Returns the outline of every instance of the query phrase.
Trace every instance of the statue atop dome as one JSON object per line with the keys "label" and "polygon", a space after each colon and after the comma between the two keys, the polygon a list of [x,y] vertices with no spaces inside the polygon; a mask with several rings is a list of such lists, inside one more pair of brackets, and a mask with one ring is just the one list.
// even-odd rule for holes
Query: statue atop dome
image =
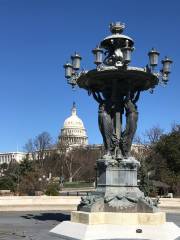
{"label": "statue atop dome", "polygon": [[76,103],[74,102],[73,101],[72,114],[73,115],[77,115]]}
{"label": "statue atop dome", "polygon": [[77,115],[77,110],[75,102],[73,102],[73,104],[71,112],[71,116],[66,119],[65,118],[64,124],[59,137],[59,142],[66,145],[71,146],[84,146],[88,144],[88,139],[85,127],[84,126],[83,122]]}

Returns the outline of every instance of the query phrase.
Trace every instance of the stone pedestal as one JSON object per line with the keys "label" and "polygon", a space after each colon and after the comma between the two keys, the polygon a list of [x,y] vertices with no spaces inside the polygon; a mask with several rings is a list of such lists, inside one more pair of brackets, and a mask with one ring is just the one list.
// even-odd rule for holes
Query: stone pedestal
{"label": "stone pedestal", "polygon": [[89,212],[74,211],[72,212],[71,213],[71,222],[81,223],[91,225],[107,224],[116,225],[126,226],[129,225],[137,225],[135,226],[142,225],[157,225],[164,224],[166,221],[166,215],[164,212],[150,213],[121,213],[115,212],[117,213],[111,212],[93,212],[89,213]]}
{"label": "stone pedestal", "polygon": [[110,158],[102,159],[97,160],[97,187],[96,191],[92,193],[92,195],[82,198],[81,202],[78,208],[79,211],[94,212],[141,212],[151,213],[157,211],[156,203],[149,198],[145,197],[143,192],[140,191],[137,184],[137,171],[140,164],[137,160],[132,157],[127,158],[129,159],[118,160]]}
{"label": "stone pedestal", "polygon": [[71,221],[65,221],[61,223],[55,227],[50,231],[51,239],[53,240],[53,236],[59,237],[61,239],[70,240],[68,239],[81,240],[113,239],[132,240],[138,239],[147,240],[174,240],[180,237],[180,228],[173,223],[165,221],[165,213],[160,212],[156,213],[129,213],[95,212],[90,213],[86,212],[75,211],[71,213]]}
{"label": "stone pedestal", "polygon": [[[146,240],[172,240],[179,239],[180,233],[180,228],[172,222],[168,222],[164,224],[158,225],[117,225],[109,224],[87,225],[89,224],[76,223],[68,221],[65,221],[58,225],[50,231],[50,235],[53,235],[49,239],[53,240],[53,236],[59,237],[61,239],[70,240],[83,240],[112,239],[131,240],[135,240],[139,239]],[[140,232],[136,230],[141,230]]]}

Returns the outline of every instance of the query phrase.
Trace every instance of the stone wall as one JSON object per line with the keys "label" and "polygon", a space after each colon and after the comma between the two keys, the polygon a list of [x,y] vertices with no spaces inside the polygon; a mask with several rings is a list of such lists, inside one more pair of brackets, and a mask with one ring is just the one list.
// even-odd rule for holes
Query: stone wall
{"label": "stone wall", "polygon": [[162,211],[169,212],[173,212],[175,213],[180,212],[180,198],[160,198],[160,202],[159,206]]}
{"label": "stone wall", "polygon": [[77,209],[77,206],[80,202],[80,197],[76,196],[2,196],[4,197],[0,197],[0,211],[39,211],[48,210],[68,210],[72,211]]}
{"label": "stone wall", "polygon": [[[45,211],[55,210],[60,211],[65,210],[69,211],[76,210],[77,206],[80,202],[81,197],[77,196],[0,196],[0,211]],[[160,201],[160,205],[159,203],[160,210],[168,212],[180,212],[180,198],[161,198]]]}

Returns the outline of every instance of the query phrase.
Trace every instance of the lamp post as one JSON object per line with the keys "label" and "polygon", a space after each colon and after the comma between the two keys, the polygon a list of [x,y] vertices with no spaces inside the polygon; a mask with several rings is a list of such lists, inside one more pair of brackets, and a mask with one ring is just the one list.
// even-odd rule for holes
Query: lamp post
{"label": "lamp post", "polygon": [[101,63],[102,65],[103,51],[100,47],[99,47],[97,46],[96,48],[92,50],[92,53],[94,54],[95,60],[94,62],[98,67]]}
{"label": "lamp post", "polygon": [[[96,164],[97,170],[97,186],[96,190],[92,195],[82,199],[78,209],[84,211],[99,211],[122,212],[126,212],[133,211],[135,212],[144,211],[154,212],[156,208],[151,200],[146,198],[143,193],[139,188],[137,182],[137,170],[140,164],[136,159],[132,157],[130,152],[133,139],[137,127],[138,117],[137,103],[141,92],[154,89],[159,84],[167,84],[169,77],[172,60],[167,57],[161,62],[162,66],[161,70],[157,70],[159,53],[154,47],[148,54],[149,58],[149,64],[145,67],[141,67],[131,66],[132,53],[134,49],[134,40],[129,36],[122,34],[126,26],[120,22],[110,24],[111,35],[107,36],[98,44],[96,48],[92,50],[95,58],[94,62],[96,66],[94,69],[83,71],[80,70],[80,65],[81,57],[77,53],[71,58],[71,62],[64,65],[67,81],[72,87],[77,86],[86,90],[95,100],[99,105],[98,117],[99,129],[102,135],[105,150],[105,154],[102,158],[97,160]],[[125,124],[122,123],[125,116]]]}
{"label": "lamp post", "polygon": [[68,80],[68,83],[72,85],[73,88],[76,84],[76,79],[77,79],[79,75],[78,71],[80,68],[80,62],[82,58],[81,57],[78,53],[75,52],[75,54],[71,56],[71,61],[72,63],[67,62],[64,66],[65,70],[65,76]]}
{"label": "lamp post", "polygon": [[38,179],[38,180],[40,184],[40,188],[43,192],[45,188],[49,182],[52,176],[51,177],[51,173],[50,172],[48,177],[45,175],[40,176]]}
{"label": "lamp post", "polygon": [[154,69],[158,64],[159,51],[158,53],[153,47],[152,50],[148,53],[149,59],[149,64],[152,68],[152,71],[154,71]]}
{"label": "lamp post", "polygon": [[0,172],[0,177],[4,177],[5,175],[5,173],[6,169],[1,169]]}
{"label": "lamp post", "polygon": [[162,76],[163,81],[166,85],[168,81],[168,76],[171,71],[170,72],[171,63],[172,65],[172,60],[167,57],[165,57],[165,59],[161,61],[163,65],[163,67],[161,71],[162,75]]}
{"label": "lamp post", "polygon": [[147,174],[148,186],[148,197],[150,193],[150,178],[151,172],[149,170]]}

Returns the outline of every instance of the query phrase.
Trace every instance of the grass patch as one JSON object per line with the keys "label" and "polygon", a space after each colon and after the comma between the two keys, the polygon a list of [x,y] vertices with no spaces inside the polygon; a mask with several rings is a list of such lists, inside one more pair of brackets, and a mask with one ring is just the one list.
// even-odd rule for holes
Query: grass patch
{"label": "grass patch", "polygon": [[94,183],[84,182],[65,182],[63,187],[68,188],[82,188],[85,187],[83,188],[88,187],[93,187],[94,185]]}

